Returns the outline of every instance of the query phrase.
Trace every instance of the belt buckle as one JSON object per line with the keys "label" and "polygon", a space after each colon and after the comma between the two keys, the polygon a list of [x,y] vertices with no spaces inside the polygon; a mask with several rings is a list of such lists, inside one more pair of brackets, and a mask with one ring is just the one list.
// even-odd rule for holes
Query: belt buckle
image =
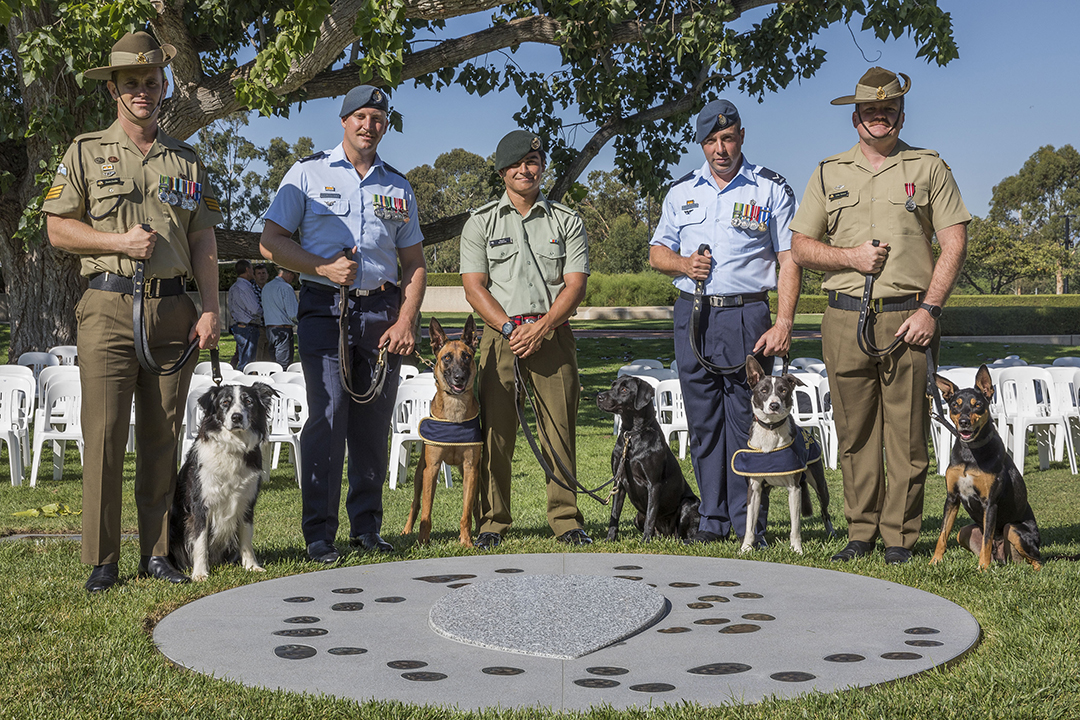
{"label": "belt buckle", "polygon": [[151,298],[155,297],[160,293],[161,283],[161,279],[159,278],[144,279],[144,295]]}
{"label": "belt buckle", "polygon": [[883,298],[879,298],[871,300],[871,308],[875,313],[879,313],[883,312]]}

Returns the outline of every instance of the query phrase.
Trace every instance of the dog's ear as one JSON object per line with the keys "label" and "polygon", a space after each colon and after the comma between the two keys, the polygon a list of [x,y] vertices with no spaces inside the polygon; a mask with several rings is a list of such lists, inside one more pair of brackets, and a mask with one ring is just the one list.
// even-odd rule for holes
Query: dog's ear
{"label": "dog's ear", "polygon": [[462,334],[461,341],[475,350],[479,342],[479,337],[476,331],[476,326],[472,315],[470,314],[466,320]]}
{"label": "dog's ear", "polygon": [[274,398],[280,395],[276,389],[266,383],[256,382],[250,386],[251,390],[256,394],[262,404],[266,405]]}
{"label": "dog's ear", "polygon": [[654,388],[647,382],[635,378],[637,386],[634,405],[635,409],[640,410],[653,402],[654,394]]}
{"label": "dog's ear", "polygon": [[800,378],[790,373],[783,375],[784,379],[792,383],[793,385],[804,386],[807,384],[800,379]]}
{"label": "dog's ear", "polygon": [[198,402],[204,416],[212,414],[217,400],[218,396],[225,386],[213,386],[200,396]]}
{"label": "dog's ear", "polygon": [[936,385],[940,391],[943,399],[947,404],[950,401],[953,396],[959,389],[954,383],[941,375],[935,374],[934,378]]}
{"label": "dog's ear", "polygon": [[983,363],[977,372],[975,382],[976,388],[980,390],[988,400],[992,400],[994,393],[994,386],[987,366]]}
{"label": "dog's ear", "polygon": [[755,387],[761,380],[764,376],[764,371],[753,355],[747,355],[745,364],[747,383],[751,388]]}
{"label": "dog's ear", "polygon": [[437,354],[442,346],[444,345],[447,339],[446,335],[441,325],[434,316],[429,323],[429,339],[433,354]]}

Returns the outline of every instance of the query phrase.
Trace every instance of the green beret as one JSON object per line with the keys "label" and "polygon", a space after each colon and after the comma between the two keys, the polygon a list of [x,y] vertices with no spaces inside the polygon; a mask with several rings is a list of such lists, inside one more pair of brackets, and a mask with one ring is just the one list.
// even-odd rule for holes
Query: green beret
{"label": "green beret", "polygon": [[499,171],[518,162],[532,151],[538,151],[543,155],[544,149],[542,141],[536,134],[522,130],[516,130],[507,134],[498,144],[495,155],[495,170]]}

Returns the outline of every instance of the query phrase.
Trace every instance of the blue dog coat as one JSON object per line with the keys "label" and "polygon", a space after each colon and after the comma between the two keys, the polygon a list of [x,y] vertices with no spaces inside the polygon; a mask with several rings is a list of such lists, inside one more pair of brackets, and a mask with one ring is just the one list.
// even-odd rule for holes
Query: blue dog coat
{"label": "blue dog coat", "polygon": [[806,429],[798,428],[799,431],[791,443],[768,452],[746,448],[738,450],[732,456],[731,466],[734,473],[745,476],[758,477],[769,477],[785,475],[805,471],[808,464],[821,461],[821,446]]}
{"label": "blue dog coat", "polygon": [[428,416],[421,420],[418,427],[418,432],[422,440],[427,444],[438,446],[469,446],[482,444],[481,426],[478,415],[460,422],[453,422]]}

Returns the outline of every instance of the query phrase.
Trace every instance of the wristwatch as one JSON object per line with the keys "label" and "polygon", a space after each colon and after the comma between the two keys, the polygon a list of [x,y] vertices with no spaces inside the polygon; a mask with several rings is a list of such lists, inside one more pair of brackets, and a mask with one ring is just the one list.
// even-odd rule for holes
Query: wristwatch
{"label": "wristwatch", "polygon": [[514,330],[516,326],[513,321],[508,320],[507,322],[502,325],[501,331],[502,335],[507,339],[509,339]]}
{"label": "wristwatch", "polygon": [[932,305],[927,303],[922,303],[919,308],[926,310],[934,319],[938,319],[942,312],[941,306]]}

